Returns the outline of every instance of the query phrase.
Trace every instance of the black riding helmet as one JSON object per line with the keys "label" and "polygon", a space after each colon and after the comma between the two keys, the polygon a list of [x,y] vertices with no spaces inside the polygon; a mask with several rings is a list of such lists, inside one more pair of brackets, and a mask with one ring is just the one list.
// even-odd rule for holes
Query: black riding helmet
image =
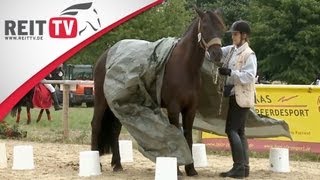
{"label": "black riding helmet", "polygon": [[231,27],[229,31],[226,32],[238,32],[245,33],[249,35],[251,32],[250,26],[249,25],[246,21],[241,20],[234,22]]}

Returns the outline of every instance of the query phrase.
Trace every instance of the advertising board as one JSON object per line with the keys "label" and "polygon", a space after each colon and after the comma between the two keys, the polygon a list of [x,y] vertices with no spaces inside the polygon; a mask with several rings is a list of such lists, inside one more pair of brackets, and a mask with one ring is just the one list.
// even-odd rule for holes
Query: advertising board
{"label": "advertising board", "polygon": [[[251,150],[258,150],[256,151],[268,150],[272,147],[285,147],[294,151],[313,152],[320,153],[320,133],[319,129],[320,125],[320,86],[310,85],[256,85],[256,98],[255,111],[260,114],[286,121],[289,126],[292,140],[283,137],[273,138],[249,139],[249,146]],[[224,149],[229,148],[228,140],[224,137],[207,133],[203,133],[202,136],[203,140],[207,145],[209,147],[219,149]]]}

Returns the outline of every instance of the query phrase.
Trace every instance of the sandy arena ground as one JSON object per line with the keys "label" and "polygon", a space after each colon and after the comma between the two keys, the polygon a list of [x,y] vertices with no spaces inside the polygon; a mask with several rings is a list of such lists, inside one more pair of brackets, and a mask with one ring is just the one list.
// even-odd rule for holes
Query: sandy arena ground
{"label": "sandy arena ground", "polygon": [[[138,151],[134,150],[134,162],[130,163],[123,163],[124,171],[116,173],[113,173],[109,165],[111,156],[109,155],[103,156],[101,162],[103,166],[102,175],[88,178],[83,178],[78,176],[79,160],[79,151],[90,150],[90,146],[86,145],[78,145],[46,143],[40,143],[9,140],[0,140],[0,143],[5,143],[7,152],[8,162],[8,167],[0,170],[0,179],[3,180],[36,179],[69,179],[116,179],[141,180],[154,179],[155,169],[155,164],[141,155]],[[276,173],[269,171],[269,159],[260,159],[250,158],[251,170],[249,179],[305,179],[309,180],[314,179],[320,179],[320,162],[304,162],[290,161],[291,173]],[[232,164],[231,157],[212,155],[208,155],[208,162],[209,166],[205,168],[196,168],[200,176],[194,177],[181,176],[179,179],[222,179],[217,175],[221,172],[229,169],[230,165]],[[33,145],[35,168],[34,170],[12,170],[13,148],[14,145]],[[183,172],[184,170],[180,167]]]}

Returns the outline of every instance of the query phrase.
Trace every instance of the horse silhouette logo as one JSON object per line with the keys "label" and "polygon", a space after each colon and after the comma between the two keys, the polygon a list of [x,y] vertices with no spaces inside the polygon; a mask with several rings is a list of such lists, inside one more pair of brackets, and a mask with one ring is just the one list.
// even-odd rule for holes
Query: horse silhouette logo
{"label": "horse silhouette logo", "polygon": [[88,2],[84,3],[76,4],[70,6],[65,9],[60,13],[60,17],[50,18],[49,28],[50,36],[54,38],[73,38],[77,36],[82,36],[94,32],[98,31],[101,27],[100,19],[96,10],[93,6],[93,2]]}

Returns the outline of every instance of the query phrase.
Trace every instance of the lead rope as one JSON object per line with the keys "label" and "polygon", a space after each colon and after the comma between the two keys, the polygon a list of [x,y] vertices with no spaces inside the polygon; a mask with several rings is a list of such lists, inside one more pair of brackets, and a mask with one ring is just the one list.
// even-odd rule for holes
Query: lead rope
{"label": "lead rope", "polygon": [[[214,66],[216,65],[213,63],[212,68],[212,73],[213,83],[218,85],[217,86],[218,94],[220,94],[220,101],[218,115],[221,115],[222,111],[223,97],[224,86],[226,81],[226,77],[222,76],[220,76],[218,70],[218,66]],[[228,67],[229,62],[235,49],[233,46],[232,48],[227,55],[226,60],[221,66],[224,67]]]}
{"label": "lead rope", "polygon": [[213,82],[216,86],[217,84],[217,89],[218,93],[220,96],[220,102],[219,106],[218,115],[221,115],[222,111],[223,92],[224,81],[223,80],[224,78],[220,76],[219,75],[218,68],[219,66],[214,64],[213,62],[212,64],[212,73],[211,71]]}

